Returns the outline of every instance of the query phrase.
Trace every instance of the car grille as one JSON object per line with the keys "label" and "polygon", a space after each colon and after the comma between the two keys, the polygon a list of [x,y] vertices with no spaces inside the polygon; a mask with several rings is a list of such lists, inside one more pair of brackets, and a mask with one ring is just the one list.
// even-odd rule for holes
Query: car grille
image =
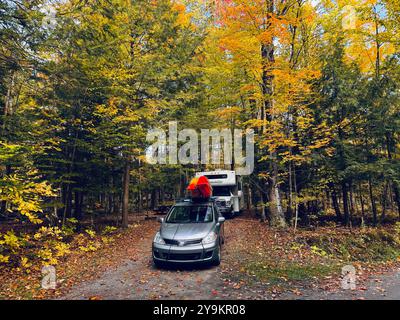
{"label": "car grille", "polygon": [[201,259],[201,253],[191,253],[187,254],[169,254],[169,260],[197,260]]}
{"label": "car grille", "polygon": [[[200,244],[202,240],[203,239],[189,240],[180,240],[164,239],[165,243],[171,245],[178,246],[182,246],[193,245]],[[184,243],[180,245],[180,242],[182,242]]]}
{"label": "car grille", "polygon": [[217,200],[216,202],[217,206],[221,207],[225,207],[226,205],[226,201],[224,200]]}
{"label": "car grille", "polygon": [[157,258],[162,259],[166,259],[164,260],[168,259],[168,253],[158,252],[159,251],[154,251],[154,256]]}

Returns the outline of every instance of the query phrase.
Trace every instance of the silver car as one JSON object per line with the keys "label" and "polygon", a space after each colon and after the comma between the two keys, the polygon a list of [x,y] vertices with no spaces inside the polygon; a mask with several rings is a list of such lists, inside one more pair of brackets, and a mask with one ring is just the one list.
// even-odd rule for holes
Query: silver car
{"label": "silver car", "polygon": [[215,265],[219,265],[221,261],[221,247],[224,242],[224,228],[223,224],[225,219],[220,213],[214,201],[211,199],[204,202],[195,202],[191,200],[186,200],[176,203],[170,210],[165,218],[160,218],[161,226],[154,238],[152,248],[153,260],[156,266],[164,265],[166,262],[181,263],[186,263],[205,262]]}

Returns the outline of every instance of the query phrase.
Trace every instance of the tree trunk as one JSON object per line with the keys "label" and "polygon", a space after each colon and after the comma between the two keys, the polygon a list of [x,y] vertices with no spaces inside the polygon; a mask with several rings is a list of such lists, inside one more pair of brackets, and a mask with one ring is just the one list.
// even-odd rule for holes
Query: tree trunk
{"label": "tree trunk", "polygon": [[11,81],[10,85],[7,90],[7,93],[5,98],[3,114],[4,114],[3,124],[2,128],[3,132],[3,136],[6,128],[6,116],[12,113],[12,101],[13,91],[15,79],[15,73],[13,70],[11,76]]}
{"label": "tree trunk", "polygon": [[397,205],[399,218],[400,220],[400,194],[399,189],[396,183],[397,182],[393,182],[393,190],[395,197],[395,201]]}
{"label": "tree trunk", "polygon": [[364,226],[365,220],[365,213],[364,200],[362,194],[362,190],[361,183],[359,183],[359,195],[360,199],[361,211],[362,217],[361,226]]}
{"label": "tree trunk", "polygon": [[377,213],[376,204],[373,196],[373,192],[371,179],[370,177],[368,181],[369,185],[369,193],[370,197],[371,205],[373,216],[373,225],[376,226],[377,224]]}
{"label": "tree trunk", "polygon": [[251,188],[249,184],[246,184],[245,189],[246,187],[246,194],[245,192],[246,198],[246,208],[249,213],[252,208],[252,192]]}
{"label": "tree trunk", "polygon": [[[270,41],[261,43],[262,75],[262,83],[263,103],[261,111],[261,117],[263,121],[263,131],[264,133],[268,121],[272,120],[271,113],[273,106],[273,102],[272,98],[273,92],[273,78],[272,67],[275,62],[274,55],[274,44],[272,40]],[[270,199],[269,208],[271,221],[271,225],[277,227],[285,227],[286,223],[282,206],[281,198],[279,189],[278,162],[276,151],[270,152],[271,162],[271,177],[269,183],[269,201]],[[275,7],[274,0],[271,0],[266,3],[266,22],[264,26],[266,30],[271,26],[270,18],[275,12]]]}
{"label": "tree trunk", "polygon": [[351,183],[349,183],[349,201],[350,201],[349,205],[350,213],[350,222],[355,213],[355,203],[353,189],[353,184]]}
{"label": "tree trunk", "polygon": [[62,223],[64,226],[66,219],[71,217],[72,209],[72,196],[71,185],[69,182],[65,190],[65,197],[63,214]]}
{"label": "tree trunk", "polygon": [[80,191],[75,191],[75,211],[74,209],[75,218],[78,220],[82,220],[82,213],[83,197],[83,193]]}
{"label": "tree trunk", "polygon": [[137,200],[138,198],[137,207],[137,213],[140,214],[142,210],[143,206],[143,201],[142,192],[140,188],[139,189],[137,197],[138,196]]}
{"label": "tree trunk", "polygon": [[4,200],[0,202],[0,215],[4,216],[6,212],[7,202]]}
{"label": "tree trunk", "polygon": [[294,230],[296,233],[298,223],[299,215],[298,195],[297,180],[296,170],[294,166],[293,171],[293,183],[295,198],[295,202],[294,200],[295,206],[295,215]]}
{"label": "tree trunk", "polygon": [[120,208],[121,202],[120,193],[116,194],[114,194],[113,199],[113,212],[115,215],[115,219],[117,227],[118,226],[120,222]]}
{"label": "tree trunk", "polygon": [[381,200],[382,206],[382,211],[381,216],[380,218],[382,222],[386,217],[387,201],[387,200],[389,185],[388,181],[386,181],[384,185],[384,190],[382,196],[382,202]]}
{"label": "tree trunk", "polygon": [[[262,112],[263,127],[265,127],[267,120],[271,122],[271,110],[273,106],[272,98],[273,90],[273,78],[271,65],[274,63],[274,47],[272,42],[268,44],[262,44],[261,49],[261,54],[263,63],[262,86],[264,101]],[[271,225],[277,227],[285,227],[286,225],[281,199],[279,187],[278,173],[278,161],[276,151],[272,151],[270,154],[271,160],[271,177],[269,183],[269,197],[270,203],[269,208],[271,221]]]}
{"label": "tree trunk", "polygon": [[293,194],[292,185],[293,187],[292,178],[292,173],[291,162],[289,162],[288,169],[289,181],[288,182],[289,186],[288,197],[287,214],[287,218],[290,222],[292,220],[293,216]]}
{"label": "tree trunk", "polygon": [[112,192],[108,192],[107,210],[107,212],[108,215],[112,214],[113,206],[113,196]]}
{"label": "tree trunk", "polygon": [[261,221],[264,222],[267,220],[266,204],[268,200],[267,198],[266,200],[266,196],[260,189],[260,194],[262,202],[261,215]]}
{"label": "tree trunk", "polygon": [[278,184],[278,170],[276,161],[273,160],[272,166],[273,168],[273,172],[272,176],[270,180],[271,184],[269,196],[271,225],[275,227],[280,227],[282,228],[286,226],[285,218],[282,206],[280,192]]}
{"label": "tree trunk", "polygon": [[181,172],[180,175],[180,185],[179,196],[180,198],[184,198],[185,196],[187,183],[186,179],[186,175],[185,172]]}
{"label": "tree trunk", "polygon": [[[389,133],[391,132],[386,132],[385,139],[386,137],[386,142],[387,156],[389,160],[392,160],[392,152],[396,152],[395,143],[393,143],[393,139],[391,134]],[[394,194],[395,201],[397,205],[399,218],[400,220],[400,194],[398,186],[396,182],[394,181],[392,181],[392,186]]]}
{"label": "tree trunk", "polygon": [[151,210],[155,210],[157,206],[157,201],[156,197],[158,193],[156,189],[153,189],[151,192],[151,199],[150,208]]}
{"label": "tree trunk", "polygon": [[346,182],[344,180],[342,183],[343,207],[344,217],[344,223],[347,227],[349,224],[349,219],[350,215],[349,213],[348,194],[348,187]]}
{"label": "tree trunk", "polygon": [[128,225],[128,221],[129,201],[129,195],[130,175],[130,164],[128,160],[127,160],[125,164],[123,178],[123,185],[122,206],[122,227],[127,229]]}
{"label": "tree trunk", "polygon": [[340,209],[336,192],[335,188],[333,183],[329,183],[329,187],[331,192],[332,204],[334,208],[337,220],[337,222],[342,222],[342,215]]}
{"label": "tree trunk", "polygon": [[[2,200],[0,203],[0,213],[1,215],[5,215],[6,213],[7,206],[7,202],[6,200]],[[12,173],[12,169],[10,165],[6,165],[5,172],[5,174],[6,176],[11,174]]]}

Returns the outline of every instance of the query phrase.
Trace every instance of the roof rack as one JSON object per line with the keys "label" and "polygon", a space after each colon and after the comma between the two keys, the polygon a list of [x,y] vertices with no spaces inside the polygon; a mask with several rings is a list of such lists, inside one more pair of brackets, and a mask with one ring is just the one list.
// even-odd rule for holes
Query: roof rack
{"label": "roof rack", "polygon": [[213,196],[212,197],[206,198],[189,198],[191,197],[185,198],[181,198],[176,200],[176,203],[181,202],[201,203],[209,202],[212,201],[212,202],[216,201],[217,197]]}

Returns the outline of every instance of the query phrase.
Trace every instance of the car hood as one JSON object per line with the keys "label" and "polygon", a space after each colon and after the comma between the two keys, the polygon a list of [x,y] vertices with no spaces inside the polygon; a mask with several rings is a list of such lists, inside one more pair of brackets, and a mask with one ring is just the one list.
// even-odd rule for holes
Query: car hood
{"label": "car hood", "polygon": [[213,223],[186,223],[182,224],[174,223],[162,223],[160,232],[162,238],[166,239],[177,240],[194,240],[201,239],[207,236],[207,235],[213,228]]}

